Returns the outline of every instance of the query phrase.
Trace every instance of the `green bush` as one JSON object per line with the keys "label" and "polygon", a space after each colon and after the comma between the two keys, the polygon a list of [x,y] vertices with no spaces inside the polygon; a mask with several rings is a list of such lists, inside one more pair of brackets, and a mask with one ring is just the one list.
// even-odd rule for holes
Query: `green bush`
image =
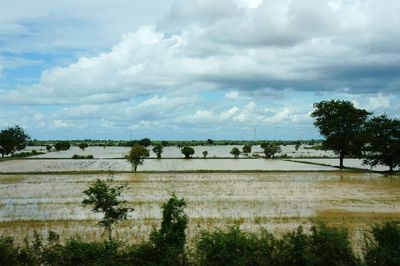
{"label": "green bush", "polygon": [[364,258],[365,258],[366,265],[387,266],[391,266],[400,265],[400,226],[399,222],[392,221],[388,221],[381,225],[374,225],[371,230],[372,238],[367,237],[366,241]]}

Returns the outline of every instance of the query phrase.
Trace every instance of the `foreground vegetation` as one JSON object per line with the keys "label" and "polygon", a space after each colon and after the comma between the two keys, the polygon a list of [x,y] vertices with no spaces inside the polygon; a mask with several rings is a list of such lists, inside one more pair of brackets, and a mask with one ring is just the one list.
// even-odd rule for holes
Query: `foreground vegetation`
{"label": "foreground vegetation", "polygon": [[88,242],[75,238],[61,243],[57,234],[50,231],[46,240],[37,233],[31,241],[26,240],[24,245],[17,246],[11,237],[0,236],[0,265],[151,265],[383,265],[388,266],[400,265],[400,227],[398,222],[389,221],[381,225],[374,225],[365,235],[362,254],[358,254],[352,249],[347,231],[322,224],[318,224],[311,227],[311,233],[306,233],[301,226],[295,231],[287,233],[279,238],[264,230],[258,233],[249,233],[241,231],[238,227],[231,227],[224,231],[202,232],[193,247],[186,246],[185,231],[188,219],[183,210],[185,203],[182,199],[173,197],[163,205],[163,219],[159,230],[154,229],[148,241],[131,245],[115,240]]}

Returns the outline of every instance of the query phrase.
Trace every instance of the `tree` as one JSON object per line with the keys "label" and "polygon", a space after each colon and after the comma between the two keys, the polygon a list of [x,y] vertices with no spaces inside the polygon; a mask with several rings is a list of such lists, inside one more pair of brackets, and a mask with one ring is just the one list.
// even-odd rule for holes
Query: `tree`
{"label": "tree", "polygon": [[301,144],[300,140],[299,142],[298,140],[295,145],[295,150],[298,151],[299,147],[300,149]]}
{"label": "tree", "polygon": [[281,151],[281,149],[279,145],[275,143],[266,142],[261,144],[261,148],[265,151],[264,152],[266,158],[271,158],[273,159],[276,153],[280,153]]}
{"label": "tree", "polygon": [[112,239],[112,229],[113,225],[119,222],[127,219],[128,212],[134,211],[134,208],[126,207],[121,207],[128,202],[120,198],[123,191],[126,186],[122,185],[118,186],[112,186],[111,183],[113,181],[110,177],[107,182],[102,180],[97,179],[96,182],[83,192],[87,197],[82,202],[83,205],[93,205],[92,211],[96,213],[103,213],[103,217],[98,224],[104,227],[110,242]]}
{"label": "tree", "polygon": [[252,149],[252,145],[250,144],[245,144],[242,149],[243,153],[247,154],[247,155],[251,153]]}
{"label": "tree", "polygon": [[57,142],[54,146],[54,147],[56,151],[60,151],[69,150],[71,145],[69,141],[61,141]]}
{"label": "tree", "polygon": [[365,147],[364,160],[364,164],[367,164],[371,166],[382,165],[388,166],[391,173],[394,168],[400,166],[400,120],[394,119],[389,119],[386,114],[377,117],[374,117],[367,121],[365,128],[365,133],[367,144]]}
{"label": "tree", "polygon": [[151,144],[151,140],[148,138],[144,138],[140,140],[139,139],[138,144],[143,146],[146,147],[150,146]]}
{"label": "tree", "polygon": [[16,151],[20,151],[24,149],[27,145],[28,140],[30,139],[29,135],[27,135],[21,127],[17,125],[13,126],[15,127],[10,127],[5,129],[0,132],[0,152],[2,155],[2,157],[9,154],[13,155]]}
{"label": "tree", "polygon": [[156,144],[153,148],[152,150],[156,155],[159,160],[161,157],[161,155],[163,151],[163,146],[160,144]]}
{"label": "tree", "polygon": [[84,151],[88,146],[88,144],[86,143],[81,143],[77,146]]}
{"label": "tree", "polygon": [[131,163],[134,168],[135,173],[137,169],[137,166],[143,164],[145,158],[149,157],[149,152],[146,147],[143,146],[138,144],[135,144],[131,149],[127,157],[128,161]]}
{"label": "tree", "polygon": [[363,145],[363,139],[361,134],[362,128],[367,118],[371,113],[363,109],[357,109],[350,101],[332,100],[330,101],[323,101],[314,104],[314,110],[311,115],[315,120],[314,125],[319,128],[320,134],[326,138],[323,143],[324,148],[330,149],[339,154],[340,162],[340,168],[343,168],[343,160],[346,155],[361,156],[361,148]]}
{"label": "tree", "polygon": [[208,154],[208,151],[203,151],[202,154],[203,154],[203,158],[206,158]]}
{"label": "tree", "polygon": [[46,148],[47,152],[50,152],[52,148],[52,145],[46,145]]}
{"label": "tree", "polygon": [[232,148],[231,152],[229,153],[233,155],[235,159],[239,157],[240,153],[240,151],[237,147],[233,147],[235,148]]}
{"label": "tree", "polygon": [[193,148],[188,146],[186,146],[182,148],[181,151],[183,155],[184,153],[185,158],[188,159],[194,154],[195,154],[195,152]]}
{"label": "tree", "polygon": [[214,143],[215,142],[211,139],[207,139],[207,144],[209,145],[213,145]]}
{"label": "tree", "polygon": [[[172,194],[170,199],[165,203],[162,204],[162,220],[161,227],[158,231],[153,231],[150,236],[150,241],[153,243],[158,255],[165,257],[161,261],[165,261],[169,258],[174,258],[175,261],[177,258],[181,258],[184,254],[184,249],[186,241],[186,236],[185,231],[187,227],[188,222],[188,218],[184,211],[186,204],[185,199],[178,199],[175,194]],[[164,265],[173,265],[168,263]]]}

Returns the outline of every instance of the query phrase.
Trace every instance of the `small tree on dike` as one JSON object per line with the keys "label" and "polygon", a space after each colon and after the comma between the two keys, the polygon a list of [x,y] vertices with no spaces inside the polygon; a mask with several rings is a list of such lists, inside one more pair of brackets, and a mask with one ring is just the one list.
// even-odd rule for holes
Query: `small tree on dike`
{"label": "small tree on dike", "polygon": [[276,153],[280,153],[281,151],[281,149],[279,145],[274,143],[270,143],[266,142],[268,143],[263,143],[262,142],[261,147],[264,151],[265,157],[268,158],[274,158]]}
{"label": "small tree on dike", "polygon": [[127,160],[131,163],[133,167],[135,172],[137,171],[137,166],[143,164],[145,158],[149,157],[149,152],[146,147],[136,144],[131,148],[131,149],[127,157]]}
{"label": "small tree on dike", "polygon": [[121,194],[126,186],[122,185],[118,186],[112,186],[111,183],[113,181],[111,177],[106,181],[97,179],[95,183],[90,186],[90,187],[82,193],[86,195],[86,197],[82,202],[83,205],[92,205],[92,212],[99,213],[103,213],[103,217],[98,224],[104,227],[105,231],[108,235],[109,242],[112,240],[112,229],[113,225],[119,222],[127,219],[128,213],[134,210],[134,208],[126,207],[122,207],[127,201],[121,198]]}
{"label": "small tree on dike", "polygon": [[80,143],[78,146],[80,149],[84,151],[88,146],[88,144],[86,143]]}
{"label": "small tree on dike", "polygon": [[183,155],[184,153],[185,158],[187,159],[191,158],[192,155],[196,153],[195,152],[193,148],[188,146],[186,146],[182,148],[181,151]]}
{"label": "small tree on dike", "polygon": [[203,154],[203,158],[206,158],[208,154],[208,151],[203,151],[202,154]]}
{"label": "small tree on dike", "polygon": [[153,148],[152,150],[156,155],[159,160],[161,157],[161,155],[163,151],[163,146],[160,144],[156,144]]}
{"label": "small tree on dike", "polygon": [[240,150],[236,147],[232,148],[231,152],[229,153],[233,155],[236,160],[238,158],[240,154]]}

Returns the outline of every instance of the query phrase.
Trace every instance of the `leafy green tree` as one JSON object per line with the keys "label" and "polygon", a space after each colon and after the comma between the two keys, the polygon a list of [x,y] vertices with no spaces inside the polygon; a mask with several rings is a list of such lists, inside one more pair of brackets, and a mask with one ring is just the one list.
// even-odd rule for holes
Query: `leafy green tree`
{"label": "leafy green tree", "polygon": [[51,146],[53,145],[46,145],[46,148],[47,152],[50,152],[53,147]]}
{"label": "leafy green tree", "polygon": [[145,147],[141,145],[135,144],[131,149],[127,157],[127,160],[131,163],[133,167],[135,172],[137,171],[137,166],[143,164],[145,158],[149,157],[149,152],[146,147]]}
{"label": "leafy green tree", "polygon": [[185,158],[187,159],[191,158],[192,155],[196,153],[195,152],[193,148],[188,146],[186,146],[182,148],[181,151],[183,155],[184,153]]}
{"label": "leafy green tree", "polygon": [[5,129],[0,132],[0,152],[2,155],[2,157],[9,154],[13,155],[16,151],[20,151],[24,149],[27,145],[28,140],[30,139],[29,135],[27,135],[21,127],[17,125],[13,126],[15,127],[10,127]]}
{"label": "leafy green tree", "polygon": [[215,142],[211,139],[207,139],[207,144],[209,145],[213,145],[214,143]]}
{"label": "leafy green tree", "polygon": [[88,144],[86,143],[79,143],[78,147],[84,151],[88,146]]}
{"label": "leafy green tree", "polygon": [[156,155],[159,160],[161,157],[161,155],[163,151],[163,146],[160,144],[156,144],[153,148],[152,150]]}
{"label": "leafy green tree", "polygon": [[135,209],[128,207],[122,207],[128,202],[121,198],[121,194],[126,186],[122,185],[118,186],[111,186],[112,180],[110,177],[107,182],[102,180],[97,179],[95,183],[82,193],[87,197],[82,201],[82,205],[92,205],[92,211],[96,213],[103,213],[103,217],[98,224],[103,226],[108,235],[108,238],[111,242],[112,238],[112,230],[113,225],[123,220],[127,220],[127,214]]}
{"label": "leafy green tree", "polygon": [[202,154],[203,154],[203,158],[206,158],[208,154],[208,151],[203,151]]}
{"label": "leafy green tree", "polygon": [[367,164],[371,166],[382,165],[388,166],[391,173],[394,168],[400,166],[400,120],[394,119],[389,119],[386,114],[376,117],[374,117],[367,121],[365,128],[365,132],[367,143],[368,143],[365,148],[365,155],[364,164]]}
{"label": "leafy green tree", "polygon": [[243,153],[248,154],[250,154],[252,150],[252,145],[250,144],[245,144],[242,149]]}
{"label": "leafy green tree", "polygon": [[281,152],[281,149],[279,145],[275,143],[270,142],[266,142],[261,144],[261,148],[265,151],[264,152],[266,158],[272,158],[272,159],[276,156],[274,155]]}
{"label": "leafy green tree", "polygon": [[57,142],[54,146],[54,147],[56,151],[62,151],[69,150],[71,146],[70,142],[68,141],[61,141]]}
{"label": "leafy green tree", "polygon": [[361,150],[364,141],[361,132],[364,124],[367,118],[371,113],[363,109],[357,109],[350,101],[332,100],[330,101],[323,101],[314,104],[314,110],[311,115],[315,120],[314,125],[319,128],[320,134],[326,138],[322,145],[328,149],[330,149],[339,154],[340,162],[340,168],[344,168],[343,161],[344,157],[348,155],[357,156],[361,156]]}
{"label": "leafy green tree", "polygon": [[231,153],[233,155],[235,159],[239,157],[240,153],[240,150],[236,147],[235,147],[230,151],[230,155]]}

